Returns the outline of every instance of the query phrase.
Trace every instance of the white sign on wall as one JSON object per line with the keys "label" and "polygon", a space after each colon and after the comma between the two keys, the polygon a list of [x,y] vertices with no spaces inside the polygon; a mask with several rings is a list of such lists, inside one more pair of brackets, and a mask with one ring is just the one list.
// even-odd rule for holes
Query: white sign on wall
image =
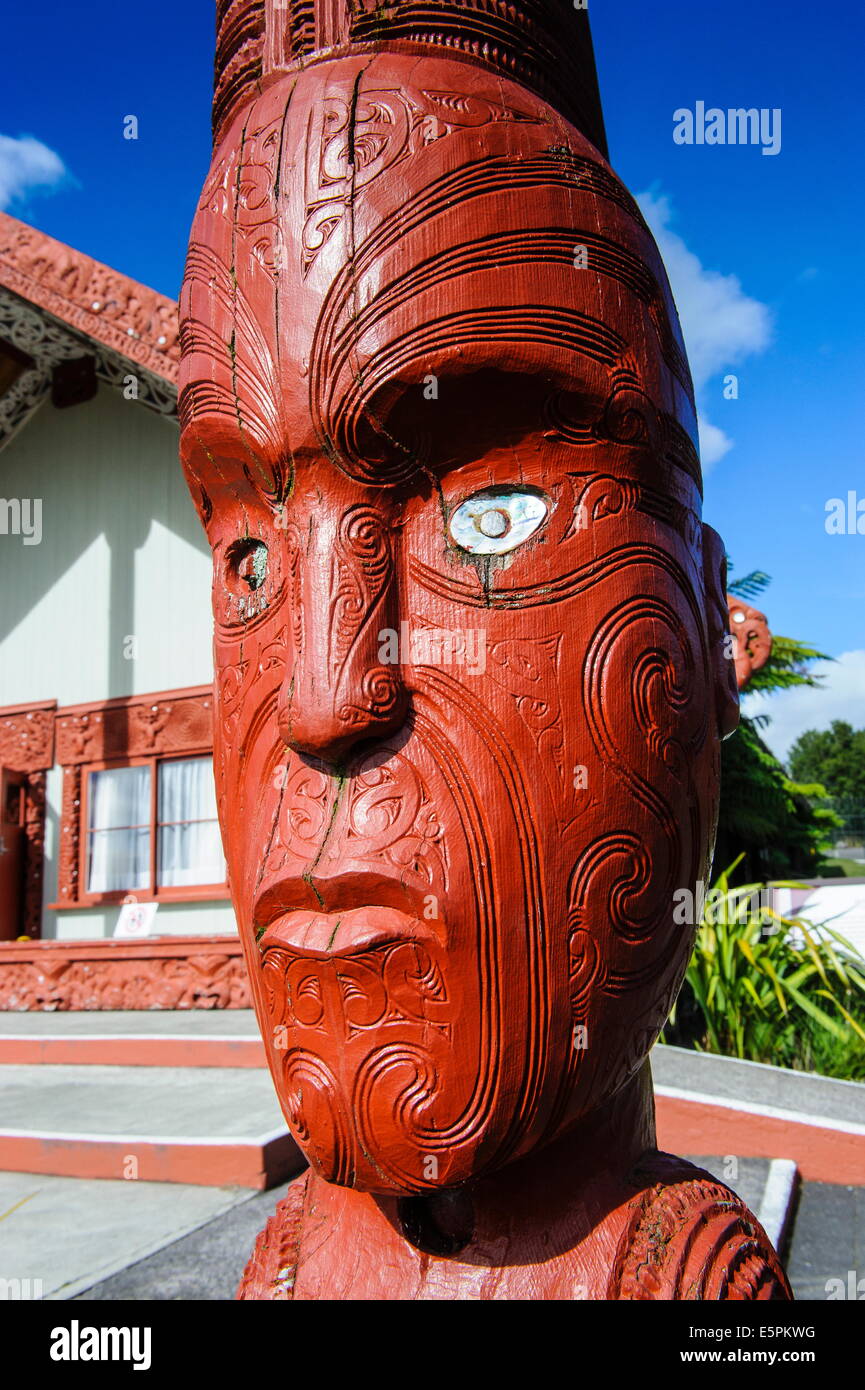
{"label": "white sign on wall", "polygon": [[133,898],[125,899],[121,906],[114,932],[114,938],[141,938],[150,935],[158,906],[156,902],[141,903]]}

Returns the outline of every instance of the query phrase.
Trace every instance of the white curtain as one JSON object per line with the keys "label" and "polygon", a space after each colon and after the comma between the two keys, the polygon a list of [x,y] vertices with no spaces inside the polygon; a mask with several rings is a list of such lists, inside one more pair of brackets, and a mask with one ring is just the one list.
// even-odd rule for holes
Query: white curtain
{"label": "white curtain", "polygon": [[168,761],[159,764],[158,797],[159,841],[158,850],[158,882],[160,886],[173,887],[224,882],[226,871],[218,826],[212,758],[203,757]]}
{"label": "white curtain", "polygon": [[146,766],[108,769],[91,773],[88,782],[90,853],[88,892],[95,893],[136,890],[150,887],[150,767]]}

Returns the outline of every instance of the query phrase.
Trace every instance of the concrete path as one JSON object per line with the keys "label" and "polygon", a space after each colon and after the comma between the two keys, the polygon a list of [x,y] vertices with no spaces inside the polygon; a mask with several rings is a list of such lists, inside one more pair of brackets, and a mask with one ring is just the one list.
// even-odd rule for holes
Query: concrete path
{"label": "concrete path", "polygon": [[[178,1237],[227,1213],[258,1195],[248,1188],[222,1188],[150,1182],[91,1180],[35,1174],[0,1172],[0,1279],[40,1281],[43,1298],[66,1299],[150,1256],[152,1252],[176,1243]],[[272,1192],[265,1194],[267,1201],[275,1200]],[[170,1296],[154,1292],[153,1297]]]}
{"label": "concrete path", "polygon": [[804,1300],[848,1299],[865,1300],[865,1188],[812,1182],[803,1184],[794,1218],[793,1233],[787,1263],[787,1271],[796,1298]]}
{"label": "concrete path", "polygon": [[8,1036],[23,1037],[37,1035],[57,1037],[89,1035],[160,1036],[260,1036],[253,1010],[218,1009],[214,1010],[59,1011],[50,1012],[32,1011],[0,1011],[0,1037]]}

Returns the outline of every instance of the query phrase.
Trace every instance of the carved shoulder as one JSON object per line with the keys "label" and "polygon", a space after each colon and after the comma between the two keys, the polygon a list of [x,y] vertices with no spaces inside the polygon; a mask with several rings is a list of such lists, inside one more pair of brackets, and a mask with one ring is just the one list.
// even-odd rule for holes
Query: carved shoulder
{"label": "carved shoulder", "polygon": [[285,1197],[277,1205],[274,1212],[256,1239],[254,1248],[243,1274],[236,1296],[238,1300],[266,1300],[287,1301],[293,1299],[304,1205],[309,1173],[305,1172],[292,1183]]}
{"label": "carved shoulder", "polygon": [[787,1301],[793,1298],[785,1273],[762,1226],[737,1195],[705,1171],[671,1155],[656,1153],[644,1160],[632,1176],[642,1187],[629,1205],[629,1215],[610,1280],[609,1298],[624,1300],[688,1300]]}

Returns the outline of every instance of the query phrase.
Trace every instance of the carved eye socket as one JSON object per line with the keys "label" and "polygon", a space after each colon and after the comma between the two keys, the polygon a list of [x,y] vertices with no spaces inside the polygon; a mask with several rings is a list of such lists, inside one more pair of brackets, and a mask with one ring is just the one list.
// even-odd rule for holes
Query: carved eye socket
{"label": "carved eye socket", "polygon": [[535,490],[513,488],[483,491],[462,503],[453,514],[450,523],[450,534],[456,544],[469,553],[485,555],[508,553],[521,545],[535,533],[546,519],[550,507],[545,497]]}
{"label": "carved eye socket", "polygon": [[248,538],[231,545],[227,553],[226,574],[226,584],[231,592],[242,596],[259,589],[264,583],[267,572],[267,547],[260,541]]}

